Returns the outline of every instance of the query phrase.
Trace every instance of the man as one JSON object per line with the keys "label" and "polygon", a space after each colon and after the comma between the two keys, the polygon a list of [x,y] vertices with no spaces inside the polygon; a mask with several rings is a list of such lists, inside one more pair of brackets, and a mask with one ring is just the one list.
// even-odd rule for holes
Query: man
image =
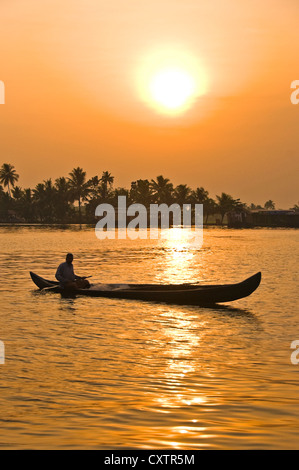
{"label": "man", "polygon": [[56,274],[56,278],[60,283],[61,286],[67,289],[82,289],[90,287],[89,283],[85,277],[80,277],[74,274],[73,263],[72,265],[73,259],[73,255],[69,252],[66,257],[66,261],[64,263],[60,264],[57,270]]}

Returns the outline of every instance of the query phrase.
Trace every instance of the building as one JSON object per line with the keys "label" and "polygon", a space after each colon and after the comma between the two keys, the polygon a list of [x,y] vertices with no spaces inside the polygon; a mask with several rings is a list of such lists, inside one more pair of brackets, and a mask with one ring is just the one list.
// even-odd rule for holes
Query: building
{"label": "building", "polygon": [[227,215],[228,223],[228,227],[233,228],[267,227],[276,227],[295,228],[299,228],[299,212],[291,210],[275,210],[257,209],[255,210],[241,209],[239,210],[230,211]]}

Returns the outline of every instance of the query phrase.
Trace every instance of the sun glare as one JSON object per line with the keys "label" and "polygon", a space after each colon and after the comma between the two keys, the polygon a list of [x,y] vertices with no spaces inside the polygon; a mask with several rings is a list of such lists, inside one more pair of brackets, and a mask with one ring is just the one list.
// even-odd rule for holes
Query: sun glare
{"label": "sun glare", "polygon": [[183,70],[177,69],[167,69],[158,72],[153,77],[149,85],[150,92],[154,101],[159,105],[161,105],[167,109],[173,110],[183,107],[195,94],[196,90],[196,86],[194,78],[190,74]]}
{"label": "sun glare", "polygon": [[171,115],[177,115],[182,113],[189,109],[195,102],[198,97],[206,93],[207,85],[206,77],[203,69],[196,58],[185,52],[174,48],[175,49],[166,49],[150,55],[143,61],[143,64],[139,71],[137,85],[139,90],[139,94],[143,102],[160,113]]}

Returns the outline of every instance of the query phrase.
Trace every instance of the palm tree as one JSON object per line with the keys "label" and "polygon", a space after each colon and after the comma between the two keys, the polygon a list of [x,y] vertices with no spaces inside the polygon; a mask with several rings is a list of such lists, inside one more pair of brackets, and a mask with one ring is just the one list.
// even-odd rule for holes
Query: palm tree
{"label": "palm tree", "polygon": [[[47,179],[43,183],[39,183],[33,191],[33,196],[34,208],[37,213],[38,217],[41,222],[52,223],[55,219],[54,215],[55,203],[56,191],[51,179]],[[28,192],[27,197],[31,198],[30,197],[30,192]]]}
{"label": "palm tree", "polygon": [[108,186],[111,188],[113,184],[114,180],[114,177],[107,171],[105,171],[102,173],[101,182],[102,196],[104,200],[107,198],[108,194]]}
{"label": "palm tree", "polygon": [[15,167],[11,165],[7,163],[3,164],[0,170],[0,181],[4,186],[8,188],[8,192],[10,198],[11,197],[10,186],[14,187],[15,183],[18,181],[19,177],[14,168]]}
{"label": "palm tree", "polygon": [[101,179],[97,176],[93,176],[88,182],[88,183],[90,190],[90,194],[92,198],[92,199],[97,198],[99,197],[101,188]]}
{"label": "palm tree", "polygon": [[206,217],[205,222],[207,225],[209,216],[215,214],[217,210],[217,204],[214,200],[213,198],[208,197],[206,201],[204,202],[203,203],[204,209],[204,213]]}
{"label": "palm tree", "polygon": [[72,199],[78,201],[79,207],[79,222],[81,226],[82,215],[81,212],[81,205],[82,201],[86,200],[87,197],[90,191],[89,183],[86,180],[86,172],[82,168],[78,167],[73,169],[71,173],[69,173],[69,178],[68,178],[71,194]]}
{"label": "palm tree", "polygon": [[66,222],[66,218],[69,214],[70,210],[70,206],[69,204],[71,200],[70,189],[70,184],[68,180],[64,177],[60,177],[55,180],[55,184],[54,186],[55,190],[54,199],[54,210],[56,218],[61,222]]}
{"label": "palm tree", "polygon": [[10,197],[7,192],[4,191],[2,186],[0,184],[0,217],[2,222],[2,219],[6,221],[9,217],[8,212],[9,209],[11,209],[12,201]]}
{"label": "palm tree", "polygon": [[12,190],[12,194],[13,198],[11,202],[13,203],[12,208],[15,211],[20,215],[22,214],[23,217],[22,210],[22,203],[23,193],[22,189],[18,186],[15,186]]}
{"label": "palm tree", "polygon": [[145,207],[149,207],[149,206],[152,202],[153,196],[150,182],[147,180],[140,179],[131,183],[130,196],[132,202],[137,203],[143,204]]}
{"label": "palm tree", "polygon": [[55,187],[58,192],[61,193],[65,194],[66,193],[69,191],[69,181],[64,177],[60,177],[55,180]]}
{"label": "palm tree", "polygon": [[296,203],[293,208],[289,209],[292,211],[299,212],[299,201],[297,205]]}
{"label": "palm tree", "polygon": [[192,196],[193,202],[196,204],[202,204],[203,206],[204,213],[205,217],[205,224],[207,224],[209,216],[215,214],[217,207],[217,205],[215,201],[210,197],[209,196],[209,192],[202,187],[198,187],[194,192],[193,190]]}
{"label": "palm tree", "polygon": [[40,183],[39,182],[33,191],[33,197],[32,197],[34,205],[34,210],[38,217],[38,219],[42,222],[44,222],[45,216],[46,218],[45,205],[46,200],[45,191],[45,187],[44,183]]}
{"label": "palm tree", "polygon": [[44,210],[46,211],[46,217],[49,222],[53,222],[55,218],[54,214],[55,210],[56,194],[56,189],[53,184],[52,179],[49,179],[44,181],[45,191],[45,206]]}
{"label": "palm tree", "polygon": [[88,198],[88,202],[85,207],[85,214],[87,219],[91,224],[94,220],[95,212],[96,207],[100,204],[102,189],[101,179],[97,176],[95,176],[88,180],[87,184],[89,189]]}
{"label": "palm tree", "polygon": [[117,205],[118,197],[120,196],[124,196],[128,198],[129,196],[129,192],[126,188],[122,187],[118,187],[113,191],[113,195]]}
{"label": "palm tree", "polygon": [[21,199],[22,205],[22,214],[24,217],[26,221],[35,221],[33,200],[32,191],[30,188],[26,188],[23,190],[22,201]]}
{"label": "palm tree", "polygon": [[177,186],[174,191],[174,197],[176,202],[181,206],[190,202],[192,191],[186,184],[181,184]]}
{"label": "palm tree", "polygon": [[168,204],[172,202],[173,190],[173,185],[168,178],[165,178],[161,175],[156,178],[156,181],[152,179],[150,185],[153,192],[153,195],[156,203],[164,203]]}
{"label": "palm tree", "polygon": [[23,197],[26,202],[31,203],[32,201],[32,190],[29,188],[25,188],[27,189],[24,189],[23,193],[24,193]]}
{"label": "palm tree", "polygon": [[16,186],[12,191],[13,197],[15,200],[19,200],[23,197],[23,193],[22,189],[18,186]]}
{"label": "palm tree", "polygon": [[222,193],[221,196],[216,196],[217,200],[217,206],[218,210],[221,215],[222,219],[221,220],[221,224],[223,224],[224,216],[230,211],[241,205],[240,201],[238,200],[233,199],[233,197],[225,193]]}
{"label": "palm tree", "polygon": [[209,197],[209,192],[207,191],[202,187],[198,187],[192,194],[192,197],[195,203],[199,204],[203,204],[208,201]]}
{"label": "palm tree", "polygon": [[262,208],[262,206],[261,205],[257,205],[253,203],[251,203],[249,207],[250,210],[261,210]]}
{"label": "palm tree", "polygon": [[40,200],[44,198],[45,188],[45,187],[44,183],[39,183],[35,188],[33,191],[33,198],[36,200]]}
{"label": "palm tree", "polygon": [[270,210],[275,210],[275,203],[271,200],[270,200],[266,202],[264,206],[265,209]]}

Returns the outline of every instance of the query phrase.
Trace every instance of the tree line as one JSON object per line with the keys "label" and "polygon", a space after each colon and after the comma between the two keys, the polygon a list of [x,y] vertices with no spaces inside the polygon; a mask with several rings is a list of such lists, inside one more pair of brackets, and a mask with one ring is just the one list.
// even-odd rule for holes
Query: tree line
{"label": "tree line", "polygon": [[[126,196],[128,204],[137,203],[142,204],[148,208],[152,204],[156,203],[160,204],[165,203],[169,205],[176,203],[180,205],[187,204],[203,204],[205,221],[206,225],[212,216],[217,215],[221,224],[223,224],[225,215],[232,210],[255,209],[263,208],[253,204],[249,206],[228,194],[223,192],[214,199],[210,197],[209,193],[204,187],[198,187],[194,190],[185,184],[173,185],[170,180],[161,175],[152,180],[140,179],[132,182],[129,189],[121,187],[114,188],[114,178],[108,171],[104,171],[101,176],[94,176],[88,180],[86,171],[79,167],[73,169],[67,177],[63,176],[53,180],[47,179],[40,183],[34,188],[22,188],[17,185],[19,177],[13,165],[5,163],[0,170],[0,222],[49,223],[69,224],[74,223],[95,223],[95,208],[102,203],[108,203],[116,207],[118,202],[118,196]],[[270,200],[265,203],[264,208],[269,209],[275,209],[274,201]],[[293,210],[299,211],[299,206],[295,204]]]}

